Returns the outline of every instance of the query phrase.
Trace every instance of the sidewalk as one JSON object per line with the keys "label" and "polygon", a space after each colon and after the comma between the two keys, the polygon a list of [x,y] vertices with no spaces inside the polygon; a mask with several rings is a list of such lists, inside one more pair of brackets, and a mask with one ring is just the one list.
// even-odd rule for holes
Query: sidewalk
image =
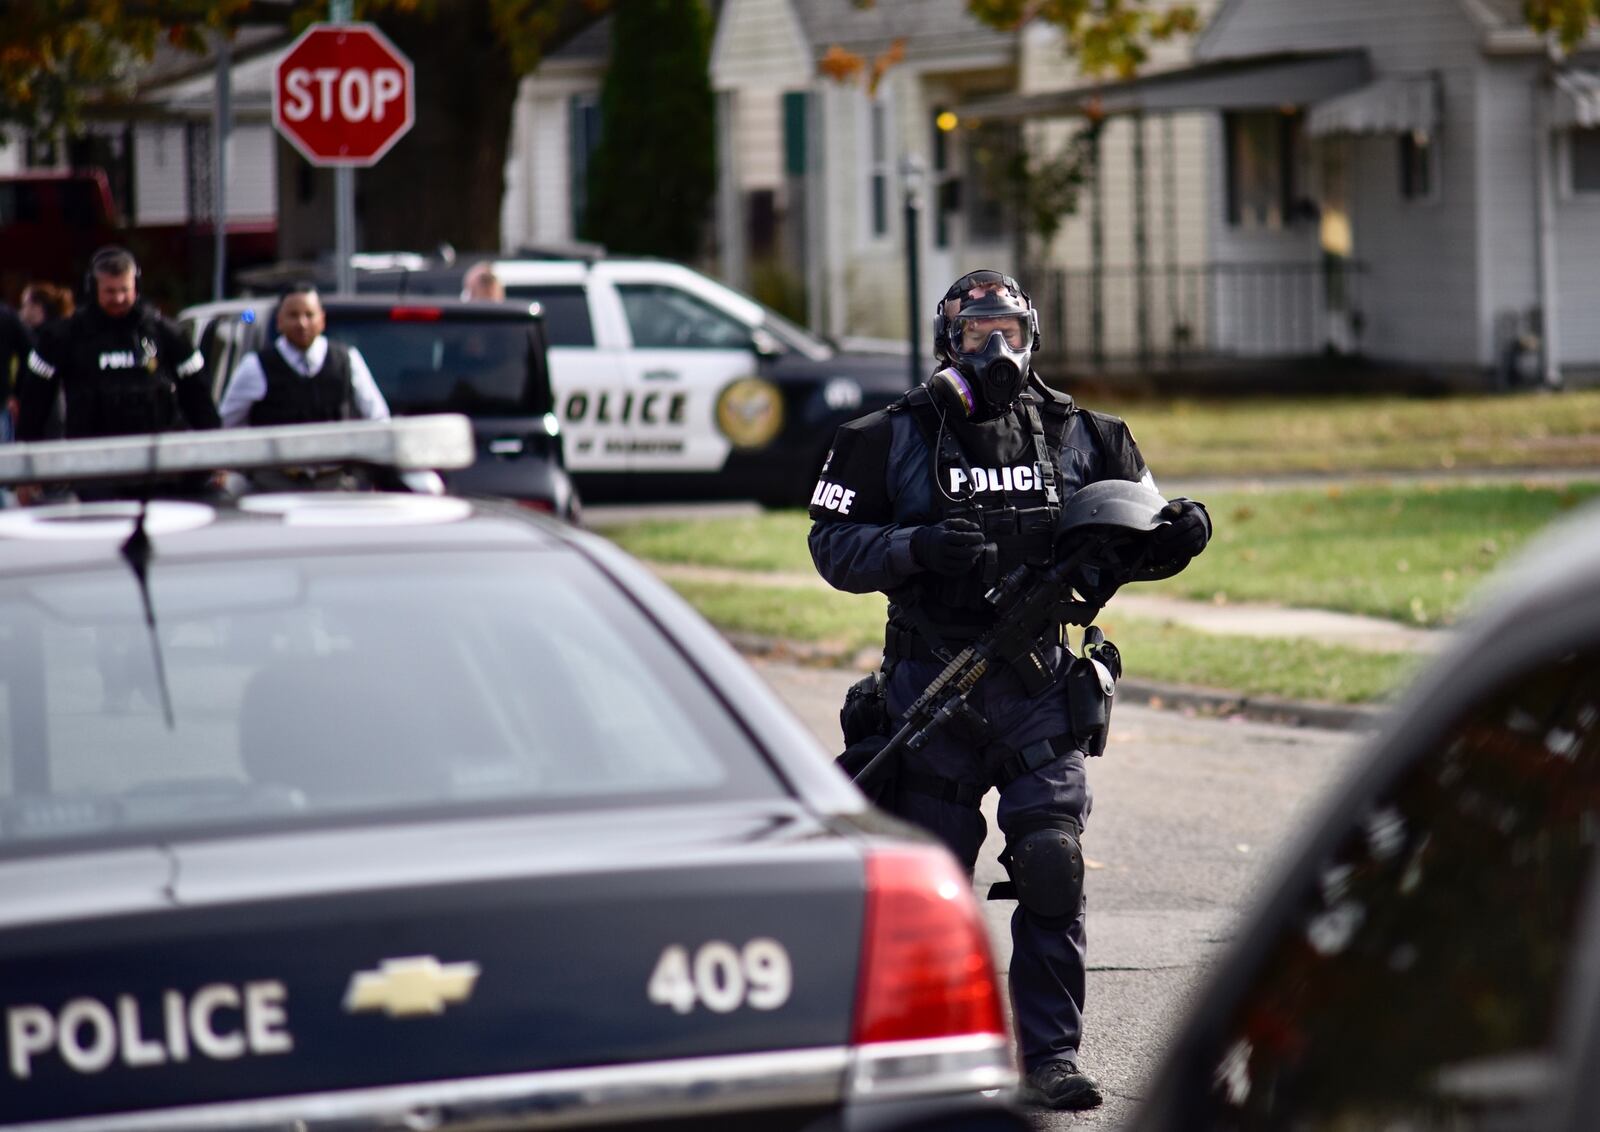
{"label": "sidewalk", "polygon": [[[1420,629],[1381,619],[1327,611],[1241,603],[1215,604],[1157,595],[1119,592],[1108,605],[1106,611],[1173,623],[1211,634],[1263,637],[1300,637],[1372,651],[1414,653],[1436,651],[1449,639],[1448,631]],[[1325,727],[1366,729],[1376,726],[1385,712],[1382,707],[1287,700],[1274,697],[1249,697],[1227,690],[1144,681],[1128,677],[1119,686],[1120,697],[1210,715],[1232,715]],[[716,584],[829,589],[816,574],[760,572],[653,562],[646,563],[660,578]],[[760,638],[744,634],[728,634],[729,639],[741,652],[828,667],[869,668],[877,663],[876,655],[849,655],[817,645]]]}

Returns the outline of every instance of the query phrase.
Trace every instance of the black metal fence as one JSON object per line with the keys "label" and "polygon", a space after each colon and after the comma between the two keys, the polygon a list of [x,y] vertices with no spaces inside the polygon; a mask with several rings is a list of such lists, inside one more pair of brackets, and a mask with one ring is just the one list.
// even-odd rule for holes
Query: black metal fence
{"label": "black metal fence", "polygon": [[1330,348],[1347,352],[1357,350],[1362,326],[1360,264],[1331,256],[1321,263],[1218,263],[1188,266],[1059,271],[1047,273],[1034,294],[1041,320],[1043,364],[1082,370],[1171,368],[1186,361],[1221,357],[1288,358],[1319,354]]}

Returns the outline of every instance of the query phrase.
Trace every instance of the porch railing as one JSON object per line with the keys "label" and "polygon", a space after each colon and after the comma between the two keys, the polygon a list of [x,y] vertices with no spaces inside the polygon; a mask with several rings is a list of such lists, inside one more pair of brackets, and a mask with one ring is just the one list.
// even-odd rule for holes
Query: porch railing
{"label": "porch railing", "polygon": [[1188,266],[1057,271],[1048,273],[1033,293],[1041,318],[1043,365],[1078,369],[1170,368],[1191,360],[1233,357],[1261,359],[1303,357],[1331,349],[1351,353],[1360,347],[1362,267],[1358,262],[1330,257],[1323,263],[1216,263]]}

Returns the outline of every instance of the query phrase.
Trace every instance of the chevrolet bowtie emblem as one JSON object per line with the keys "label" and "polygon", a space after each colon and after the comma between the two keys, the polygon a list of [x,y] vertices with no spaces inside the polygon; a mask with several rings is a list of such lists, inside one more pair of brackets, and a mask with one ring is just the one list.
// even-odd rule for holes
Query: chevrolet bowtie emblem
{"label": "chevrolet bowtie emblem", "polygon": [[442,964],[432,955],[382,960],[377,971],[358,971],[352,977],[344,999],[344,1009],[350,1013],[381,1010],[392,1017],[400,1017],[442,1013],[446,1005],[464,1002],[470,997],[480,972],[479,965],[471,962]]}

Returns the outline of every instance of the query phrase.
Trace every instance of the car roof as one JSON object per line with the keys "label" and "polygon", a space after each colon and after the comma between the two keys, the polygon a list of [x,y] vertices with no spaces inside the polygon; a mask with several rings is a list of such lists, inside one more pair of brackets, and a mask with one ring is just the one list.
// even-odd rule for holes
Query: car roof
{"label": "car roof", "polygon": [[[323,308],[330,315],[345,318],[386,317],[394,310],[424,310],[437,313],[437,321],[527,320],[543,318],[543,310],[537,302],[512,300],[500,301],[466,300],[436,296],[362,294],[358,296],[321,294]],[[180,311],[180,319],[206,320],[239,315],[246,311],[265,312],[275,309],[281,300],[281,296],[260,296],[226,300],[195,305]]]}
{"label": "car roof", "polygon": [[[247,496],[238,502],[219,504],[153,500],[145,524],[157,561],[248,562],[289,555],[327,555],[356,552],[400,555],[425,552],[525,550],[572,554],[575,548],[559,523],[498,501],[374,492]],[[0,579],[102,567],[125,568],[120,551],[138,507],[136,502],[38,507],[0,512]]]}

